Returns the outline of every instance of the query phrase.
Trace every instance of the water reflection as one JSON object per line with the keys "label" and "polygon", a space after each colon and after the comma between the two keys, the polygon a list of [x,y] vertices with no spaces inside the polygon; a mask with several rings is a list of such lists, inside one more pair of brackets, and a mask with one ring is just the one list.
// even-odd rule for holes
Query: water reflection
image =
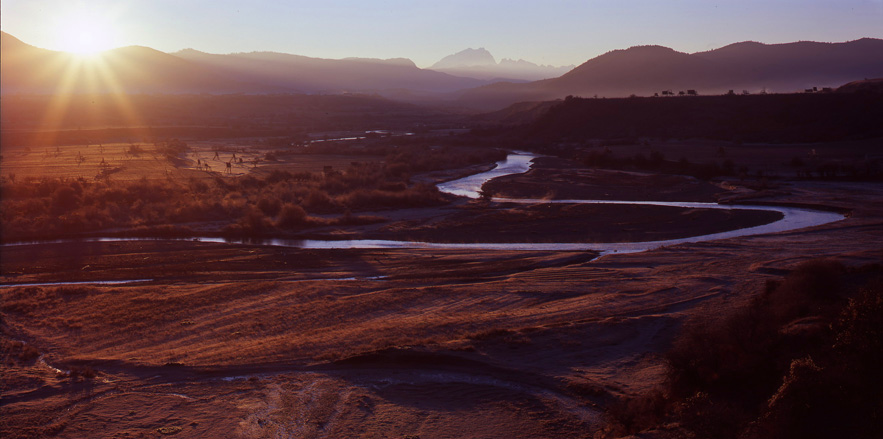
{"label": "water reflection", "polygon": [[484,183],[494,178],[507,175],[525,173],[530,169],[532,160],[537,156],[530,154],[520,152],[508,155],[506,159],[497,163],[495,167],[489,171],[469,176],[459,179],[439,184],[438,189],[442,192],[470,198],[479,198],[481,189]]}
{"label": "water reflection", "polygon": [[[593,200],[559,200],[495,198],[492,201],[525,204],[606,204],[651,205],[688,208],[739,210],[759,210],[779,212],[782,219],[767,224],[717,233],[669,240],[634,242],[588,243],[440,243],[387,240],[316,240],[294,239],[235,239],[208,237],[185,238],[192,241],[274,246],[308,249],[425,249],[543,251],[596,251],[602,254],[640,252],[665,246],[782,232],[817,226],[841,220],[844,216],[837,213],[798,208],[754,205],[725,205],[714,203],[686,202]],[[439,188],[442,192],[478,199],[483,184],[493,178],[513,174],[527,172],[535,155],[520,152],[511,154],[492,170],[460,179],[440,184]],[[95,239],[60,240],[51,242],[101,242],[155,240],[160,238],[94,238]],[[10,245],[25,245],[38,243],[19,243]]]}
{"label": "water reflection", "polygon": [[[754,205],[735,205],[699,202],[635,201],[565,199],[559,200],[496,198],[492,201],[525,204],[599,204],[652,205],[673,207],[734,210],[761,210],[781,213],[781,219],[767,224],[711,234],[668,240],[633,242],[589,243],[440,243],[386,240],[298,240],[278,239],[241,241],[245,243],[311,249],[456,249],[479,250],[546,251],[597,251],[603,254],[640,252],[671,245],[699,242],[789,231],[822,225],[843,219],[843,215],[837,213],[798,208]],[[492,170],[437,185],[440,191],[470,198],[478,198],[483,184],[496,177],[527,172],[530,168],[532,160],[538,156],[528,153],[518,152],[509,155],[506,160],[498,162]],[[218,238],[217,242],[232,242]]]}

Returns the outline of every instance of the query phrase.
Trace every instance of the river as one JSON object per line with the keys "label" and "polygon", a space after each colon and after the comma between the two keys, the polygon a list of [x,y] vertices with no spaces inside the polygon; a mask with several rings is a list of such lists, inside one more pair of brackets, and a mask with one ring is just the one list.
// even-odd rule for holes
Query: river
{"label": "river", "polygon": [[[841,220],[845,217],[838,213],[790,207],[751,205],[739,205],[693,202],[633,201],[564,199],[560,200],[493,198],[497,202],[532,204],[550,203],[652,205],[689,208],[775,211],[783,214],[781,219],[768,224],[723,232],[669,240],[634,242],[583,243],[440,243],[387,240],[319,240],[297,239],[237,239],[206,237],[194,237],[186,240],[201,242],[238,243],[311,249],[440,249],[539,251],[597,251],[602,255],[618,253],[634,253],[672,245],[784,232],[817,226]],[[530,153],[516,152],[496,164],[492,170],[438,185],[442,192],[478,199],[483,184],[493,178],[508,175],[527,172],[536,156]],[[88,238],[75,240],[57,240],[50,243],[75,242],[102,242],[148,240],[153,238]],[[16,245],[41,244],[35,243],[7,244]]]}

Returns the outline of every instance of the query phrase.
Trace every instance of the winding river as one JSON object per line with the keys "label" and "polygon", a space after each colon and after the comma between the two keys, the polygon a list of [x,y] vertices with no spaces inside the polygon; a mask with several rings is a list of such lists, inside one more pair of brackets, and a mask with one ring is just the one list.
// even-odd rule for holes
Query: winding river
{"label": "winding river", "polygon": [[[691,208],[741,210],[760,210],[780,212],[782,219],[763,225],[717,233],[669,240],[634,242],[586,243],[440,243],[387,240],[316,240],[294,239],[250,239],[246,240],[208,237],[197,237],[188,239],[199,242],[242,243],[254,245],[280,246],[309,249],[434,249],[503,250],[530,251],[598,251],[602,256],[607,254],[640,252],[666,246],[789,231],[822,225],[844,219],[843,214],[799,208],[753,205],[730,205],[713,203],[685,202],[625,201],[563,199],[559,200],[494,198],[493,201],[510,203],[539,204],[543,203],[652,205]],[[491,179],[501,176],[527,172],[535,155],[521,152],[509,154],[506,160],[498,162],[492,170],[438,185],[442,192],[478,199],[482,185]],[[64,240],[52,242],[101,242],[147,240],[153,238],[96,238],[92,239]],[[25,245],[38,243],[20,243],[11,245]]]}

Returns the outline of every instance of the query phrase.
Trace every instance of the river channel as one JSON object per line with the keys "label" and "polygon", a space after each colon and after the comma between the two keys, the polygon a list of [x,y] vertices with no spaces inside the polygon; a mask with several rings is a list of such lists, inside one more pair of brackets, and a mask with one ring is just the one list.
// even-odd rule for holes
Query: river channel
{"label": "river channel", "polygon": [[[790,207],[751,205],[739,205],[693,202],[672,202],[563,199],[559,200],[534,199],[493,198],[495,202],[534,204],[550,203],[555,204],[604,204],[653,205],[688,208],[774,211],[782,214],[782,218],[769,224],[722,232],[677,239],[639,242],[575,243],[441,243],[388,240],[320,240],[298,239],[236,239],[209,237],[194,237],[187,240],[202,242],[241,243],[256,245],[278,246],[309,249],[456,249],[479,250],[548,251],[597,251],[602,255],[618,253],[630,253],[650,250],[666,246],[790,231],[817,226],[841,220],[845,217],[838,213]],[[531,153],[515,152],[496,164],[492,170],[438,185],[440,191],[470,198],[479,198],[482,184],[497,177],[530,171],[532,160],[537,157]],[[52,241],[53,243],[68,242],[102,242],[152,240],[152,238],[87,238],[85,239]],[[19,243],[7,245],[24,245],[41,243]]]}

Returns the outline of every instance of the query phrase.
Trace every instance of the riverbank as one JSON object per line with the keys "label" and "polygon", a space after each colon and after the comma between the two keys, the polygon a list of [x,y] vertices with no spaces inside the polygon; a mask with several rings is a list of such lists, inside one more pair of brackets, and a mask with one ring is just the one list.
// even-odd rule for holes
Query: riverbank
{"label": "riverbank", "polygon": [[[815,258],[833,258],[852,266],[882,262],[878,243],[883,242],[883,185],[830,184],[796,185],[763,199],[771,202],[824,204],[849,209],[854,213],[844,220],[805,229],[659,247],[642,252],[602,256],[590,251],[435,249],[310,249],[213,242],[173,241],[85,242],[0,247],[2,283],[152,279],[134,284],[2,287],[3,372],[3,437],[83,437],[99,431],[109,436],[158,436],[173,431],[192,437],[291,435],[383,438],[416,435],[425,438],[460,437],[464,431],[493,438],[588,437],[601,425],[603,409],[613,398],[648,390],[664,379],[660,355],[683,324],[696,315],[714,315],[745,303],[800,262]],[[530,212],[533,206],[506,206],[498,214]],[[559,206],[582,216],[593,206]]]}

